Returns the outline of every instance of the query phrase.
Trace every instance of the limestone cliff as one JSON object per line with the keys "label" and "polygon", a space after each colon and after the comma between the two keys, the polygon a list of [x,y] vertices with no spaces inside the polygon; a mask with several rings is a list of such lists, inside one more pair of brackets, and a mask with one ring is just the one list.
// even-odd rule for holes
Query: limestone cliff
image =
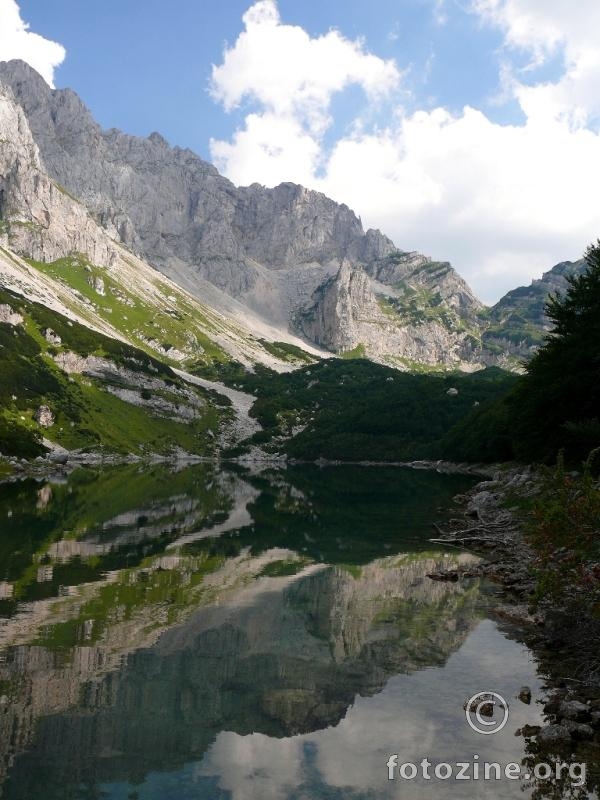
{"label": "limestone cliff", "polygon": [[400,250],[378,230],[364,231],[360,219],[348,207],[296,184],[284,183],[272,189],[261,186],[236,187],[190,150],[170,146],[158,132],[144,138],[101,128],[76,94],[70,89],[52,90],[32,68],[20,61],[0,62],[0,81],[10,87],[19,106],[18,120],[3,123],[1,169],[0,222],[11,222],[11,241],[18,250],[44,262],[75,251],[87,253],[94,264],[108,267],[119,262],[118,248],[125,246],[216,311],[235,316],[239,323],[274,340],[300,334],[306,341],[337,353],[353,351],[404,369],[431,367],[474,369],[490,363],[516,368],[520,359],[530,355],[541,340],[547,321],[543,319],[543,300],[553,283],[546,278],[532,287],[531,302],[523,302],[523,289],[509,294],[492,309],[485,308],[450,264],[434,261],[418,253]]}
{"label": "limestone cliff", "polygon": [[[438,299],[442,309],[470,318],[481,307],[463,281],[448,264],[442,271],[429,269],[432,262],[419,254],[403,252],[377,230],[364,231],[355,213],[322,194],[288,182],[271,189],[258,185],[236,187],[191,151],[171,146],[157,133],[146,139],[100,128],[79,98],[70,90],[51,90],[35,72],[21,61],[0,64],[0,78],[10,85],[27,118],[49,176],[82,201],[109,234],[145,257],[149,262],[200,297],[206,294],[208,284],[237,299],[269,322],[287,330],[323,297],[330,295],[331,282],[343,261],[353,272],[352,293],[344,297],[351,283],[336,281],[337,302],[317,312],[323,325],[299,324],[297,329],[309,340],[336,352],[362,344],[368,355],[400,364],[413,360],[437,363],[439,350],[448,344],[451,351],[439,363],[458,364],[461,341],[441,335],[443,326],[405,323],[387,315],[385,337],[395,328],[400,329],[387,348],[380,346],[382,315],[374,296],[382,292],[396,299],[417,288]],[[351,336],[345,328],[350,317],[370,324]],[[454,331],[452,321],[446,327],[451,335]],[[340,333],[331,334],[339,324]]]}
{"label": "limestone cliff", "polygon": [[[311,302],[297,312],[293,322],[309,340],[333,352],[344,352],[366,357],[405,369],[418,366],[470,368],[478,344],[476,310],[474,298],[464,302],[463,296],[469,297],[468,287],[463,289],[461,280],[452,269],[450,280],[426,281],[421,274],[423,266],[431,269],[432,263],[422,257],[416,257],[417,267],[404,272],[404,278],[400,279],[396,270],[388,270],[387,279],[397,281],[389,286],[374,283],[361,268],[353,268],[345,260],[335,276],[327,280],[314,291]],[[434,294],[430,286],[438,289],[435,305],[429,298]],[[383,273],[387,264],[379,265],[379,274]],[[440,290],[446,294],[446,300],[442,301]]]}
{"label": "limestone cliff", "polygon": [[[172,363],[208,361],[223,354],[247,364],[261,362],[276,368],[286,366],[263,346],[262,339],[287,338],[279,331],[273,332],[247,313],[240,322],[234,307],[222,313],[199,301],[179,285],[164,276],[114,238],[115,228],[102,227],[86,207],[47,173],[23,109],[15,100],[12,90],[0,81],[0,269],[1,285],[114,338],[123,339]],[[300,343],[288,334],[288,341]]]}

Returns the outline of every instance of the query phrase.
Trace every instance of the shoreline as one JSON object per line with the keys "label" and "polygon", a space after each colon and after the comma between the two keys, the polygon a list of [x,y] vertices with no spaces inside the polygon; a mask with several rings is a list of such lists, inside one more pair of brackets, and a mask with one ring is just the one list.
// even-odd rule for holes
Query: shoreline
{"label": "shoreline", "polygon": [[[465,494],[456,496],[460,518],[453,518],[444,529],[437,527],[438,535],[429,540],[434,543],[469,550],[482,558],[481,563],[473,567],[430,574],[431,580],[452,581],[478,577],[490,580],[501,587],[503,602],[493,610],[492,616],[516,629],[517,639],[527,646],[534,655],[546,680],[549,698],[544,707],[545,725],[521,732],[538,751],[563,753],[583,748],[591,749],[595,763],[600,763],[600,676],[586,681],[584,655],[578,651],[579,630],[586,622],[548,598],[535,601],[539,589],[535,574],[537,554],[527,542],[523,532],[524,517],[514,502],[533,498],[540,493],[541,475],[530,468],[506,467],[496,472],[492,479],[480,482]],[[577,676],[564,674],[574,670]]]}
{"label": "shoreline", "polygon": [[129,464],[218,464],[230,464],[242,466],[270,465],[276,467],[311,465],[321,467],[390,467],[438,472],[445,474],[468,475],[491,478],[507,466],[500,464],[470,464],[463,462],[417,459],[413,461],[343,461],[320,458],[314,461],[303,461],[256,450],[249,454],[231,457],[218,455],[202,456],[181,452],[165,455],[158,453],[139,455],[131,453],[79,453],[70,451],[54,450],[45,457],[39,456],[34,459],[22,459],[15,456],[0,456],[0,469],[4,466],[11,470],[4,474],[0,471],[0,486],[28,479],[41,480],[59,480],[80,467],[111,467]]}
{"label": "shoreline", "polygon": [[[344,466],[404,468],[450,474],[459,474],[490,478],[510,465],[457,462],[443,460],[381,461],[364,460],[356,461],[330,460],[322,458],[310,461],[290,459],[283,455],[271,454],[255,449],[251,454],[229,457],[220,455],[202,456],[178,451],[168,455],[153,453],[143,455],[112,453],[81,453],[69,451],[55,450],[44,457],[29,460],[0,454],[0,486],[28,479],[50,480],[63,478],[79,467],[108,467],[132,464],[171,464],[175,465],[207,463],[243,466],[269,465],[277,467],[312,465],[322,468]],[[6,466],[10,471],[2,474],[1,469]]]}

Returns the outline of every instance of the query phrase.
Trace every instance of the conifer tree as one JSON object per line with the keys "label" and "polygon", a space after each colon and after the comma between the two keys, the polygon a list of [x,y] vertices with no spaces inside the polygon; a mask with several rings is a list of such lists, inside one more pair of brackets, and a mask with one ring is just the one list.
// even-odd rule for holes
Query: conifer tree
{"label": "conifer tree", "polygon": [[513,407],[516,419],[515,451],[518,457],[528,460],[553,461],[560,449],[564,448],[567,459],[574,460],[585,458],[590,450],[600,445],[600,240],[586,251],[587,270],[581,275],[568,277],[568,287],[565,293],[552,295],[546,303],[546,313],[553,326],[544,344],[528,364],[526,373],[515,394]]}

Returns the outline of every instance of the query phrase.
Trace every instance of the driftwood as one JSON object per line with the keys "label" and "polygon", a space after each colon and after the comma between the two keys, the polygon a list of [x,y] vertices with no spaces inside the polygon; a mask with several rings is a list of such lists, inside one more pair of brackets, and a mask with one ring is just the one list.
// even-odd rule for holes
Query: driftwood
{"label": "driftwood", "polygon": [[515,545],[520,542],[520,535],[511,516],[503,516],[498,519],[491,521],[479,521],[475,524],[464,527],[465,520],[450,519],[449,529],[445,530],[435,523],[433,525],[439,536],[430,538],[430,542],[448,547],[454,547],[474,552],[473,547],[488,550],[496,548],[507,556],[509,552],[515,556]]}
{"label": "driftwood", "polygon": [[467,542],[491,542],[496,545],[500,544],[505,545],[509,545],[509,539],[505,538],[501,539],[497,537],[471,536],[473,537],[460,537],[447,538],[430,538],[429,541],[433,543],[453,544],[461,544]]}

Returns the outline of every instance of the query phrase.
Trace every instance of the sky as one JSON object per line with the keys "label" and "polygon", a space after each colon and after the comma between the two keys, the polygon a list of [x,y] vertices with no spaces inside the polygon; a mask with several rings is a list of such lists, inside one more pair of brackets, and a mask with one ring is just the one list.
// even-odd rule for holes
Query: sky
{"label": "sky", "polygon": [[157,130],[172,144],[191,148],[237,184],[296,182],[323,192],[355,210],[365,226],[379,228],[403,250],[417,250],[437,260],[450,260],[484,301],[493,302],[511,287],[527,283],[557,262],[580,258],[586,246],[600,236],[600,207],[594,192],[600,181],[600,4],[597,0],[389,0],[171,0],[102,0],[0,0],[0,59],[21,58],[37,69],[51,86],[74,88],[102,125],[145,136]]}

